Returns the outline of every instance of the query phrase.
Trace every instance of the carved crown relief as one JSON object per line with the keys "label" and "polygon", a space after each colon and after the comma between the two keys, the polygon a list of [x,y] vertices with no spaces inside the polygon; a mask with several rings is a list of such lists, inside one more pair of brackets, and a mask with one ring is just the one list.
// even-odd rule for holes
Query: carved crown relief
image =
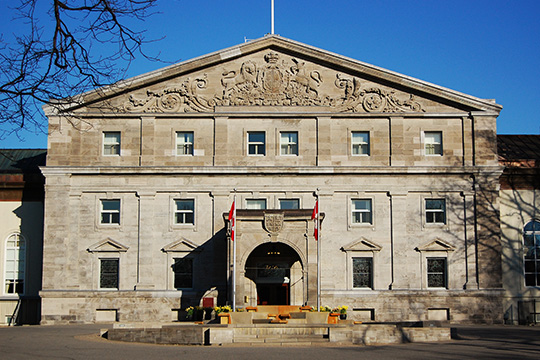
{"label": "carved crown relief", "polygon": [[359,78],[348,76],[335,72],[332,79],[323,78],[321,69],[316,69],[312,65],[291,57],[280,60],[280,54],[270,51],[260,59],[245,60],[239,68],[222,71],[219,83],[209,84],[207,74],[185,79],[181,84],[156,91],[149,91],[143,96],[130,95],[127,102],[118,110],[128,112],[212,112],[216,106],[328,106],[339,112],[424,112],[422,105],[414,99],[412,94],[400,94],[362,82]]}

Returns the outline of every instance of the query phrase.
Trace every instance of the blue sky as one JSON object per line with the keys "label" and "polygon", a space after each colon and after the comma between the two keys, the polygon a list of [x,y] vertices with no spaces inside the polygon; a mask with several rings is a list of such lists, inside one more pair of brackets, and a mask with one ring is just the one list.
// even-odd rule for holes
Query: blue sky
{"label": "blue sky", "polygon": [[[388,0],[384,1],[338,0],[331,1],[313,0],[275,0],[275,33],[285,37],[455,90],[481,98],[494,99],[504,107],[498,119],[498,134],[540,134],[540,118],[537,105],[540,100],[540,0],[507,1],[499,0],[437,0]],[[142,58],[135,60],[127,73],[128,77],[155,70],[172,62],[185,60],[242,43],[246,39],[257,39],[270,32],[270,0],[237,0],[229,1],[207,0],[159,0],[156,11],[160,12],[139,25],[147,29],[147,39],[165,39],[149,44],[146,49],[147,53],[165,59],[166,63],[151,62]],[[46,147],[46,134],[22,133],[26,140],[22,142],[15,137],[1,141],[0,147],[27,148]],[[17,30],[8,19],[9,11],[0,15],[0,32],[4,34]]]}

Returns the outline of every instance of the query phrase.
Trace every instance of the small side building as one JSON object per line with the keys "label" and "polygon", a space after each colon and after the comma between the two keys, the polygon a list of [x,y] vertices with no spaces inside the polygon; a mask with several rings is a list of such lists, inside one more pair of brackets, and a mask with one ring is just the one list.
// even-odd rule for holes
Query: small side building
{"label": "small side building", "polygon": [[2,289],[0,293],[0,325],[27,324],[39,324],[41,313],[41,304],[39,294],[41,287],[42,265],[43,231],[44,178],[38,167],[45,165],[46,150],[38,149],[1,149],[0,154],[0,270],[2,282]]}
{"label": "small side building", "polygon": [[505,290],[504,307],[504,314],[505,322],[515,324],[523,324],[536,323],[540,321],[540,184],[540,135],[498,135],[498,151],[500,164],[504,166],[504,171],[500,179],[500,204],[503,280]]}

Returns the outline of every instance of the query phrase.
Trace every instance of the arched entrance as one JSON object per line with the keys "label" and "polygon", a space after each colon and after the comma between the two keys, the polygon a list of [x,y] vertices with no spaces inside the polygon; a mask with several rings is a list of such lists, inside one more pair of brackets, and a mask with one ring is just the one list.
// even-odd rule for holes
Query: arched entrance
{"label": "arched entrance", "polygon": [[289,305],[297,303],[302,304],[303,294],[303,272],[301,259],[294,249],[285,244],[277,242],[271,242],[260,245],[253,250],[246,261],[245,270],[245,276],[252,281],[255,285],[256,294],[251,295],[256,297],[257,301],[257,305]]}

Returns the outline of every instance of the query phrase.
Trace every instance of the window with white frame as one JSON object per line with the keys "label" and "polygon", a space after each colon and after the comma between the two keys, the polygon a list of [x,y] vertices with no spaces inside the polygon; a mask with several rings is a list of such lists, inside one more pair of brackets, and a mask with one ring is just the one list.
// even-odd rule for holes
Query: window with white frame
{"label": "window with white frame", "polygon": [[280,132],[280,155],[298,155],[298,132]]}
{"label": "window with white frame", "polygon": [[100,200],[100,207],[101,205],[100,214],[100,223],[105,224],[120,225],[120,199],[108,199],[106,200]]}
{"label": "window with white frame", "polygon": [[434,132],[427,132],[427,130],[424,134],[424,141],[425,155],[443,155],[442,132],[438,131]]}
{"label": "window with white frame", "polygon": [[172,268],[174,275],[174,288],[179,289],[188,289],[193,287],[193,260],[190,258],[174,258],[174,265],[173,263]]}
{"label": "window with white frame", "polygon": [[372,203],[371,199],[353,199],[351,203],[352,211],[352,224],[372,224]]}
{"label": "window with white frame", "polygon": [[120,155],[121,145],[121,132],[103,132],[103,154],[108,156],[111,155]]}
{"label": "window with white frame", "polygon": [[540,221],[531,221],[525,225],[523,233],[524,241],[524,266],[525,286],[540,286]]}
{"label": "window with white frame", "polygon": [[100,259],[100,272],[99,285],[100,289],[119,289],[119,258],[108,258],[106,259]]}
{"label": "window with white frame", "polygon": [[351,137],[352,155],[370,155],[370,139],[369,132],[352,132]]}
{"label": "window with white frame", "polygon": [[194,137],[194,133],[192,132],[177,132],[176,135],[176,154],[179,155],[193,155]]}
{"label": "window with white frame", "polygon": [[262,210],[266,209],[266,199],[246,199],[246,209],[257,210]]}
{"label": "window with white frame", "polygon": [[279,199],[279,203],[280,209],[299,209],[300,207],[300,200],[298,199]]}
{"label": "window with white frame", "polygon": [[445,199],[425,199],[425,209],[426,223],[439,224],[446,224],[446,216]]}
{"label": "window with white frame", "polygon": [[194,224],[194,199],[179,199],[175,200],[174,221],[175,224]]}
{"label": "window with white frame", "polygon": [[447,288],[447,263],[446,258],[427,258],[427,286],[431,288]]}
{"label": "window with white frame", "polygon": [[352,257],[353,266],[353,270],[352,274],[353,282],[353,288],[373,288],[373,257]]}
{"label": "window with white frame", "polygon": [[248,154],[251,155],[265,155],[265,150],[266,152],[265,145],[266,145],[265,138],[265,132],[248,132]]}
{"label": "window with white frame", "polygon": [[5,246],[5,286],[4,293],[7,295],[24,294],[25,281],[26,255],[26,242],[20,233],[14,233],[9,236],[6,241]]}

